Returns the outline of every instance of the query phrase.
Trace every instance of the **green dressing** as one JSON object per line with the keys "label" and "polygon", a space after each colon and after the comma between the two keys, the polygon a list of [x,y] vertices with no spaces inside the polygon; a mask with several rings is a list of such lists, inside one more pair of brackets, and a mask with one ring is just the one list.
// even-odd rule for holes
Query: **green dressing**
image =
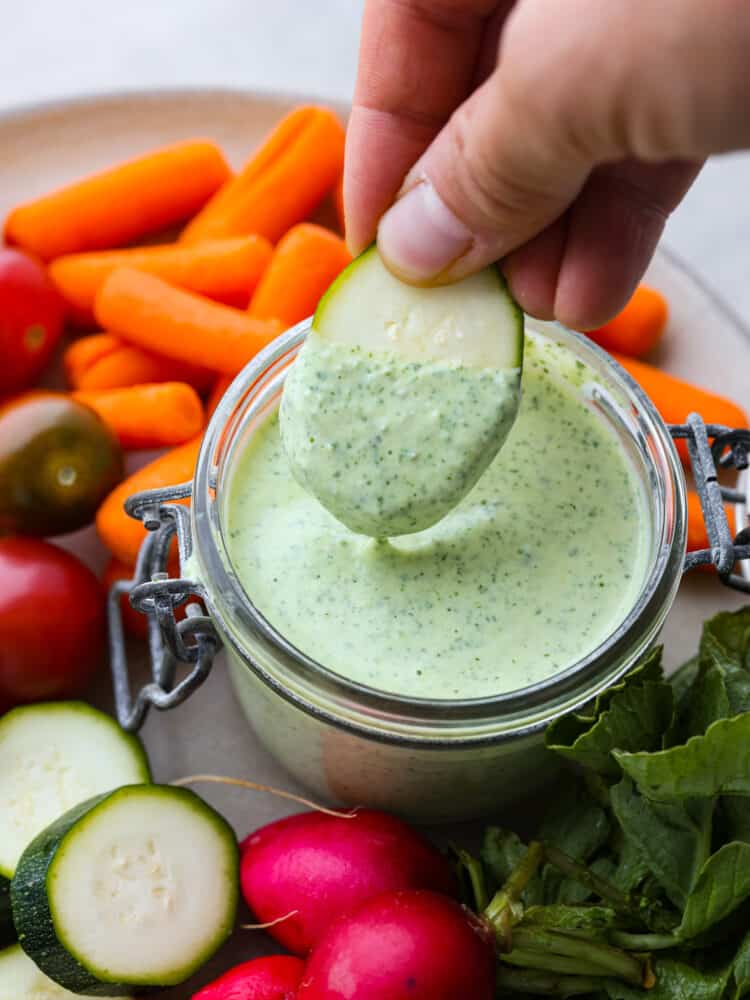
{"label": "green dressing", "polygon": [[[329,669],[355,681],[395,694],[442,699],[489,697],[544,680],[593,650],[610,635],[635,603],[646,572],[650,543],[646,500],[616,434],[580,391],[588,371],[547,339],[527,336],[521,408],[504,446],[460,505],[429,529],[383,542],[351,532],[296,481],[281,441],[277,414],[270,415],[252,434],[236,461],[224,506],[228,551],[239,578],[254,605],[287,640]],[[447,449],[459,447],[464,419],[468,426],[497,387],[490,377],[485,385],[472,379],[453,395],[454,419],[449,426],[436,423],[437,432],[447,435]],[[383,484],[361,471],[361,504],[376,504]],[[346,381],[353,408],[360,413],[356,379],[367,374],[354,358]],[[408,362],[394,363],[394,383],[411,385],[415,374]],[[345,456],[331,452],[329,474],[349,475]],[[364,422],[358,462],[373,452],[372,436]],[[441,389],[437,374],[414,390],[427,395]]]}
{"label": "green dressing", "polygon": [[448,513],[472,488],[504,442],[516,416],[520,393],[521,371],[471,367],[452,360],[416,361],[364,351],[361,347],[328,342],[312,330],[286,381],[280,412],[281,433],[291,469],[299,483],[352,531],[389,537],[424,530]]}

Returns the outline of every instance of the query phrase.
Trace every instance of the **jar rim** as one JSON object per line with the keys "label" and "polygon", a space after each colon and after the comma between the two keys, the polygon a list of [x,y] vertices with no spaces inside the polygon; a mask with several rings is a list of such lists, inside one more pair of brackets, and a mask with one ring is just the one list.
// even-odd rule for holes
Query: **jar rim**
{"label": "jar rim", "polygon": [[[540,729],[555,717],[582,704],[619,679],[654,641],[672,604],[682,573],[687,531],[686,488],[682,466],[671,435],[649,397],[623,367],[589,339],[556,323],[541,323],[527,319],[527,323],[554,337],[584,361],[593,360],[624,394],[640,421],[653,447],[642,452],[651,459],[653,472],[667,478],[672,506],[663,523],[657,554],[629,613],[603,642],[583,657],[546,679],[502,694],[466,699],[433,699],[402,695],[364,685],[329,669],[291,644],[255,606],[232,569],[222,530],[219,491],[221,451],[226,448],[254,392],[257,397],[288,365],[311,328],[311,318],[297,324],[266,347],[235,378],[209,421],[196,467],[191,510],[195,547],[208,606],[222,634],[264,682],[303,709],[339,725],[390,732],[389,740],[400,731],[434,735],[460,730],[466,739],[485,741]],[[278,676],[256,661],[241,639],[250,635],[266,647],[281,671]]]}

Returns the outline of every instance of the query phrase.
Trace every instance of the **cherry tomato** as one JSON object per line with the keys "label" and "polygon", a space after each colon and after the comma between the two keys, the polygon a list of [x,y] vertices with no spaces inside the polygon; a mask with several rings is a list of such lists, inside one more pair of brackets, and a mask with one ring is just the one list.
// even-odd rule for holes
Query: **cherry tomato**
{"label": "cherry tomato", "polygon": [[0,534],[19,534],[41,536],[61,534],[76,530],[91,522],[100,503],[123,476],[123,459],[119,445],[113,434],[94,411],[63,393],[33,391],[12,398],[0,408]]}
{"label": "cherry tomato", "polygon": [[106,634],[104,589],[92,572],[71,554],[52,544],[36,539],[16,537],[0,540],[0,710],[33,701],[66,698],[80,694],[86,682],[103,660]]}
{"label": "cherry tomato", "polygon": [[64,303],[42,264],[23,252],[8,248],[0,248],[0,381],[0,395],[18,391],[34,384],[46,365],[61,335],[64,319]]}

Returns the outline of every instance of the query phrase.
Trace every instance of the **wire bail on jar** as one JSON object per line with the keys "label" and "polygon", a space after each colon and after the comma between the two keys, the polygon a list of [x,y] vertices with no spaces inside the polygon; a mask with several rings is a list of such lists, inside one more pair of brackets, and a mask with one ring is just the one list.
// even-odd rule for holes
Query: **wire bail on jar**
{"label": "wire bail on jar", "polygon": [[[150,707],[165,711],[184,702],[207,677],[221,642],[203,604],[207,594],[202,584],[185,576],[170,578],[167,571],[170,550],[176,536],[181,574],[187,573],[193,546],[189,510],[177,501],[191,498],[191,482],[132,495],[125,504],[128,515],[141,521],[149,533],[141,547],[133,579],[117,581],[110,590],[108,606],[111,663],[117,718],[122,727],[131,732],[141,728]],[[750,429],[734,429],[719,425],[706,425],[699,415],[691,414],[684,425],[668,425],[672,439],[686,441],[692,472],[700,502],[710,547],[685,554],[683,573],[702,565],[713,565],[723,585],[750,594],[750,578],[735,573],[736,564],[750,559],[750,523],[734,537],[725,511],[725,502],[749,504],[750,497],[718,483],[719,469],[747,470],[750,450]],[[149,621],[149,641],[150,679],[133,697],[120,601],[124,595]],[[175,610],[187,601],[185,618],[178,622]]]}

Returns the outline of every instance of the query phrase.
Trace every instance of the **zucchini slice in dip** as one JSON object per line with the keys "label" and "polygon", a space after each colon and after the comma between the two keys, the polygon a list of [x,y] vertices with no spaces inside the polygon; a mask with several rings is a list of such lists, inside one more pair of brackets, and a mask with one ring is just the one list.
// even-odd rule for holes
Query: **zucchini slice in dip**
{"label": "zucchini slice in dip", "polygon": [[453,285],[425,288],[407,285],[389,273],[374,246],[359,257],[339,276],[318,305],[311,331],[286,380],[280,416],[284,446],[295,478],[344,524],[356,532],[379,538],[418,532],[441,520],[469,492],[502,446],[515,419],[519,406],[524,337],[523,314],[509,293],[499,270],[494,265]]}

